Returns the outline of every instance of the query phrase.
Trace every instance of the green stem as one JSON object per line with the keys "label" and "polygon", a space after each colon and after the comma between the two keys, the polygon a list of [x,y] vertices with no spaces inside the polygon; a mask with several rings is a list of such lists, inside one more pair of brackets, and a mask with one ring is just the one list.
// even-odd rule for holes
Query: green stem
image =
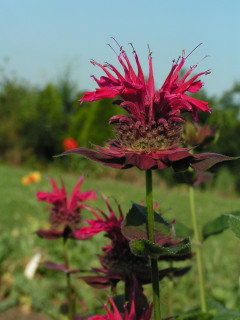
{"label": "green stem", "polygon": [[201,304],[201,308],[202,312],[206,312],[206,305],[205,294],[204,285],[203,268],[202,255],[201,248],[201,244],[200,240],[198,227],[196,215],[195,204],[194,194],[194,190],[192,186],[190,186],[189,189],[190,207],[191,211],[192,221],[194,234],[194,238],[196,245],[196,249],[195,247],[196,253],[197,265],[199,284],[200,298]]}
{"label": "green stem", "polygon": [[[72,290],[70,274],[66,272],[67,293],[68,307],[68,318],[69,320],[73,320],[74,318],[74,302],[72,294]],[[69,263],[67,245],[67,239],[63,239],[64,255],[64,260],[65,268],[68,269],[69,269]]]}
{"label": "green stem", "polygon": [[[173,314],[173,293],[174,285],[173,274],[171,273],[169,274],[168,289],[168,301],[167,306],[168,314],[169,316]],[[170,268],[173,268],[173,263],[174,262],[170,261]]]}
{"label": "green stem", "polygon": [[[152,173],[151,169],[144,172],[146,172],[146,200],[148,217],[147,218],[148,224],[147,222],[148,232],[148,238],[151,242],[155,243],[154,224],[153,198],[152,189]],[[153,306],[154,320],[161,320],[160,301],[160,300],[159,277],[157,259],[150,258],[151,266],[152,279],[153,301]]]}

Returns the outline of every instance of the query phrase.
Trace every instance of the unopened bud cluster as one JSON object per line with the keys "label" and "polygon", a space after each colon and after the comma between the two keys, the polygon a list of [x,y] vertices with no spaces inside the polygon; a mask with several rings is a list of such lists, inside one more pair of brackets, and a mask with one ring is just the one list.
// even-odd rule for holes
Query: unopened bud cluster
{"label": "unopened bud cluster", "polygon": [[130,151],[149,153],[156,151],[162,150],[166,150],[178,146],[181,141],[182,131],[183,131],[181,122],[171,121],[169,119],[168,123],[166,120],[163,122],[157,123],[153,121],[146,126],[139,125],[138,123],[121,123],[116,125],[116,137],[121,145],[125,150]]}
{"label": "unopened bud cluster", "polygon": [[127,240],[126,242],[122,242],[126,245],[113,245],[112,249],[111,250],[107,250],[103,256],[101,257],[102,263],[102,264],[105,268],[119,272],[135,273],[136,274],[143,271],[147,268],[149,268],[149,262],[148,258],[135,256],[130,250],[129,245]]}

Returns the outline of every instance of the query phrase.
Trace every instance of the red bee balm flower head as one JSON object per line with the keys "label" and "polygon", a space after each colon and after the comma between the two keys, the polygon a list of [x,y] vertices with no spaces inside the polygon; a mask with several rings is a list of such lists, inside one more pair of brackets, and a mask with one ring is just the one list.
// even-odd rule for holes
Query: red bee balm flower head
{"label": "red bee balm flower head", "polygon": [[80,188],[85,178],[81,177],[80,178],[73,190],[71,195],[68,199],[64,183],[62,182],[61,188],[59,188],[53,179],[49,179],[53,189],[53,192],[37,192],[37,199],[51,204],[51,207],[47,207],[50,211],[50,218],[51,230],[38,230],[37,234],[41,237],[49,239],[53,239],[63,237],[74,237],[72,232],[78,228],[81,220],[81,209],[85,208],[89,210],[90,209],[81,202],[93,199],[98,199],[93,191],[80,192]]}
{"label": "red bee balm flower head", "polygon": [[110,167],[124,169],[135,166],[142,170],[155,169],[165,169],[171,166],[177,171],[185,170],[190,166],[200,171],[204,171],[216,163],[221,161],[230,159],[221,155],[211,154],[192,155],[188,149],[178,147],[181,141],[183,119],[182,114],[188,112],[197,121],[197,111],[210,112],[207,102],[201,101],[187,95],[186,93],[197,93],[203,85],[199,76],[209,74],[209,70],[190,77],[197,65],[192,66],[181,78],[180,73],[189,55],[185,57],[185,51],[177,61],[174,60],[170,72],[162,86],[159,90],[155,91],[151,51],[149,55],[149,73],[148,80],[145,80],[141,66],[136,52],[133,48],[133,54],[137,68],[137,73],[133,68],[125,51],[119,46],[120,52],[117,56],[123,71],[123,75],[111,64],[102,65],[92,60],[91,63],[101,68],[106,75],[98,79],[92,75],[99,88],[92,92],[86,92],[80,101],[95,101],[99,99],[121,97],[113,102],[123,108],[130,116],[118,115],[112,117],[108,123],[115,124],[116,139],[107,143],[106,148],[96,146],[96,150],[80,148],[67,151],[63,154],[79,154],[85,157]]}

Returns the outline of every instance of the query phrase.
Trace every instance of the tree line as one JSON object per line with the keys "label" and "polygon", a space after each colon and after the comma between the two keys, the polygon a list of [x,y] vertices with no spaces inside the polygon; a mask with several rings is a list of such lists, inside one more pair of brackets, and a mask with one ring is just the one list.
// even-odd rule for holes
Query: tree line
{"label": "tree line", "polygon": [[[0,132],[0,156],[2,162],[19,165],[26,164],[32,165],[37,163],[47,165],[53,161],[53,156],[63,152],[63,140],[68,137],[74,138],[80,147],[90,147],[92,143],[99,145],[103,145],[105,141],[113,138],[113,126],[107,125],[110,116],[123,111],[117,106],[112,104],[110,100],[103,100],[90,103],[86,102],[80,105],[79,100],[83,93],[76,90],[76,84],[67,77],[60,80],[55,83],[48,83],[42,88],[33,87],[26,82],[1,76],[0,82],[0,117],[1,121]],[[210,96],[206,90],[202,90],[193,97],[209,102],[212,109],[211,115],[204,113],[200,114],[200,123],[217,129],[218,138],[208,151],[220,153],[231,156],[240,156],[239,140],[240,128],[240,82],[233,84],[231,89],[218,96]],[[240,190],[240,178],[238,174],[240,166],[239,161],[223,164],[234,175],[236,187]],[[219,165],[212,170],[218,170]]]}

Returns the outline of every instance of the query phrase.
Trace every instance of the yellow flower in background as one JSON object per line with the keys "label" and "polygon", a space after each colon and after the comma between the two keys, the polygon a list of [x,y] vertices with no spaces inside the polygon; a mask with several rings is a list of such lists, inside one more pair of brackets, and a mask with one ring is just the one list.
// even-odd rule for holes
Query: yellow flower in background
{"label": "yellow flower in background", "polygon": [[41,174],[39,172],[35,171],[36,172],[31,172],[30,174],[23,177],[22,177],[21,181],[22,185],[27,185],[38,182],[41,180]]}

